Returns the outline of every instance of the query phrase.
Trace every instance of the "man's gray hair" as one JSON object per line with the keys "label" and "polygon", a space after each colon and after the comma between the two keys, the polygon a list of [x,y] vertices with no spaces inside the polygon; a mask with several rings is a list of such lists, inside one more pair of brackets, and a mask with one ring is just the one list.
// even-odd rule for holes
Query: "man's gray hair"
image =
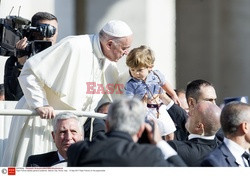
{"label": "man's gray hair", "polygon": [[237,102],[231,102],[226,105],[225,106],[222,110],[221,116],[220,120],[222,129],[225,135],[230,135],[234,136],[237,132],[240,124],[244,122],[245,121],[250,123],[250,105],[245,103]]}
{"label": "man's gray hair", "polygon": [[146,111],[145,107],[141,101],[139,99],[135,98],[127,98],[123,97],[122,99],[116,100],[113,102],[109,108],[108,114],[108,118],[110,130],[116,131],[120,131],[125,132],[131,135],[131,136],[135,134],[139,131],[140,127],[144,122],[145,121]]}
{"label": "man's gray hair", "polygon": [[57,114],[53,120],[53,131],[56,132],[58,123],[61,119],[62,120],[71,119],[72,118],[76,120],[79,128],[82,133],[83,133],[83,125],[81,125],[80,121],[78,116],[71,112],[63,112],[58,114]]}

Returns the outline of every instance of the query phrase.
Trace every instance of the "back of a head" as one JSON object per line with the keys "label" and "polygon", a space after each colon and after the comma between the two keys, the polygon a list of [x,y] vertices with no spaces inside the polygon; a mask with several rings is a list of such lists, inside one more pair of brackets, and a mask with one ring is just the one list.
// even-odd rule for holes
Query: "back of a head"
{"label": "back of a head", "polygon": [[34,14],[31,20],[31,25],[35,27],[37,27],[39,25],[39,21],[42,20],[56,20],[57,22],[57,19],[54,15],[47,12],[36,12],[38,13]]}
{"label": "back of a head", "polygon": [[245,103],[239,102],[230,102],[222,109],[221,118],[220,120],[222,129],[226,137],[231,136],[235,136],[238,130],[240,124],[244,122],[245,121],[250,122],[250,105]]}
{"label": "back of a head", "polygon": [[182,94],[186,94],[186,91],[183,89],[175,89],[175,91],[177,95],[178,96]]}
{"label": "back of a head", "polygon": [[125,132],[131,135],[131,136],[135,134],[139,131],[141,125],[144,123],[146,114],[145,112],[145,108],[141,101],[139,99],[133,98],[128,98],[124,97],[121,99],[116,100],[110,105],[108,113],[108,118],[107,118],[109,125],[109,130],[112,131],[120,131]]}
{"label": "back of a head", "polygon": [[197,105],[201,107],[201,111],[202,117],[201,115],[202,119],[201,120],[204,126],[204,135],[207,136],[212,136],[216,134],[216,133],[219,129],[221,127],[220,122],[221,109],[216,105],[210,102],[206,101],[203,101],[197,104]]}
{"label": "back of a head", "polygon": [[148,47],[144,45],[141,46],[133,49],[129,52],[129,53],[126,59],[126,62],[127,66],[131,68],[135,68],[146,67],[146,68],[153,67],[155,59],[153,51]]}
{"label": "back of a head", "polygon": [[199,92],[200,94],[200,87],[203,86],[213,86],[212,84],[207,81],[200,79],[196,80],[195,80],[187,84],[186,91],[186,97],[187,99],[191,97],[195,99],[195,100],[199,100],[198,99],[200,95]]}

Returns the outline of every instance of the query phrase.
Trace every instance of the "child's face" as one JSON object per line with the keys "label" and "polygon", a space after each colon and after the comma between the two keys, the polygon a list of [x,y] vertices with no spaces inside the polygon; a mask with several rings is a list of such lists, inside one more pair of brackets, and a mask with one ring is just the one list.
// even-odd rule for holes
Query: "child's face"
{"label": "child's face", "polygon": [[151,69],[152,68],[141,67],[139,68],[130,68],[130,70],[132,77],[136,78],[137,79],[145,81]]}

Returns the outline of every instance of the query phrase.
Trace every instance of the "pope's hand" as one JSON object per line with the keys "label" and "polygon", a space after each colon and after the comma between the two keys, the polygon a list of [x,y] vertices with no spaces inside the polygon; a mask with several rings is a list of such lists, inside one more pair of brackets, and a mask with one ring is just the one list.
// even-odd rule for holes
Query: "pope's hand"
{"label": "pope's hand", "polygon": [[46,105],[48,106],[39,107],[35,109],[39,115],[42,119],[51,119],[55,117],[55,112],[53,107]]}

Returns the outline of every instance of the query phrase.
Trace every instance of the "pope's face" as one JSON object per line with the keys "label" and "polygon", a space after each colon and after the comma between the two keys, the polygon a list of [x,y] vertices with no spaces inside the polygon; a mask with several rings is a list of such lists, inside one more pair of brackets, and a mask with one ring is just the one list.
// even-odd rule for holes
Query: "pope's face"
{"label": "pope's face", "polygon": [[131,47],[132,39],[132,35],[130,36],[121,38],[120,40],[119,38],[119,41],[110,40],[108,43],[109,47],[109,50],[107,54],[107,58],[111,61],[116,62],[123,57],[123,56],[128,54],[129,52],[129,48]]}

